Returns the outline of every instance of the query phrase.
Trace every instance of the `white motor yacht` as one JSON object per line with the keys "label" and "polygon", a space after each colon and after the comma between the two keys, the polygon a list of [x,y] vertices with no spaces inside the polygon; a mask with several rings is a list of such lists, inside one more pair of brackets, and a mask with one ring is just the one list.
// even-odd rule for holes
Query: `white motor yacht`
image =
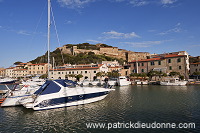
{"label": "white motor yacht", "polygon": [[170,78],[164,81],[162,81],[161,80],[160,85],[168,85],[171,86],[169,85],[174,86],[183,86],[187,84],[187,81],[182,81],[178,79],[180,78]]}
{"label": "white motor yacht", "polygon": [[131,83],[126,76],[120,76],[118,80],[120,80],[118,82],[120,87],[121,86],[126,86],[131,84]]}
{"label": "white motor yacht", "polygon": [[34,110],[41,110],[58,108],[72,106],[84,104],[86,104],[98,101],[104,99],[108,94],[113,89],[96,87],[81,87],[79,86],[74,82],[70,80],[64,80],[60,79],[58,80],[48,80],[44,83],[45,84],[39,88],[32,96],[29,96],[20,100],[20,103],[24,105],[23,106],[27,108],[31,108]]}
{"label": "white motor yacht", "polygon": [[45,82],[43,81],[45,80],[39,80],[41,82],[38,82],[38,80],[35,80],[33,81],[23,82],[22,84],[18,85],[15,86],[13,90],[12,90],[7,87],[8,91],[7,92],[3,97],[2,103],[1,105],[2,107],[9,106],[13,106],[20,105],[19,100],[20,100],[25,97],[29,96],[34,93],[34,92],[40,88],[40,84]]}

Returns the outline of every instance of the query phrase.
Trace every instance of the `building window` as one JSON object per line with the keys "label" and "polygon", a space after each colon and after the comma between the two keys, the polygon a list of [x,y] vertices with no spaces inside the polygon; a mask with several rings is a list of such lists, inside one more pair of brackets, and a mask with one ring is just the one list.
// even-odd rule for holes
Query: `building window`
{"label": "building window", "polygon": [[144,72],[144,69],[140,70],[143,72]]}
{"label": "building window", "polygon": [[144,66],[144,63],[142,63],[142,66]]}
{"label": "building window", "polygon": [[155,65],[155,63],[153,62],[151,62],[151,65]]}
{"label": "building window", "polygon": [[168,59],[168,63],[171,63],[171,59]]}
{"label": "building window", "polygon": [[140,66],[140,63],[138,63],[138,66]]}
{"label": "building window", "polygon": [[181,69],[181,66],[179,66],[179,69]]}
{"label": "building window", "polygon": [[87,71],[84,72],[87,73]]}
{"label": "building window", "polygon": [[169,70],[172,70],[172,66],[169,66]]}
{"label": "building window", "polygon": [[181,58],[179,58],[178,57],[177,62],[181,62]]}
{"label": "building window", "polygon": [[161,65],[161,61],[158,61],[158,65]]}
{"label": "building window", "polygon": [[96,73],[96,71],[93,72]]}
{"label": "building window", "polygon": [[60,74],[60,72],[57,73]]}

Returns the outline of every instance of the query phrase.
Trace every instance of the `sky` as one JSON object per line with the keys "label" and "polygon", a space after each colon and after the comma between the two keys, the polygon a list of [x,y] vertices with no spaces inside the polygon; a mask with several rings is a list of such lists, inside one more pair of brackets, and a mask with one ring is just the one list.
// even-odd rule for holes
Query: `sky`
{"label": "sky", "polygon": [[[156,54],[180,51],[187,51],[192,56],[200,56],[200,8],[200,0],[51,0],[53,14],[51,18],[51,40],[50,47],[51,51],[66,44],[71,44],[88,43],[93,44],[102,43],[123,49],[138,52],[148,52],[152,54],[157,53]],[[0,66],[5,68],[13,65],[15,61],[27,62],[32,60],[39,56],[43,55],[47,50],[47,0],[0,0]]]}

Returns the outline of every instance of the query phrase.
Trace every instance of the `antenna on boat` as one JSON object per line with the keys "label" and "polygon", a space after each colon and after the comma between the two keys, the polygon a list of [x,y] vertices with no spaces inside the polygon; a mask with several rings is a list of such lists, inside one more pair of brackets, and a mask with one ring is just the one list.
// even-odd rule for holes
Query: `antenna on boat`
{"label": "antenna on boat", "polygon": [[46,78],[50,79],[50,73],[49,75],[50,67],[50,24],[51,26],[50,19],[50,14],[51,6],[51,2],[52,1],[48,0],[48,74],[47,72],[48,77]]}

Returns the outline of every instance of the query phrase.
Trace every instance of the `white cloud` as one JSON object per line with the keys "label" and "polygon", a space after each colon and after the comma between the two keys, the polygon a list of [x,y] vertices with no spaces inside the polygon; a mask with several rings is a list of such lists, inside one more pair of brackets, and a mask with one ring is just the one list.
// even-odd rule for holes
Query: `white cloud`
{"label": "white cloud", "polygon": [[21,30],[17,32],[17,34],[26,35],[30,35],[27,31]]}
{"label": "white cloud", "polygon": [[142,48],[147,47],[151,47],[153,45],[157,45],[162,43],[162,41],[145,41],[141,42],[122,42],[129,45],[131,45],[131,47],[144,47]]}
{"label": "white cloud", "polygon": [[200,47],[200,45],[191,45],[189,46],[196,47]]}
{"label": "white cloud", "polygon": [[149,2],[145,0],[130,0],[130,4],[132,4],[134,6],[143,6],[149,4]]}
{"label": "white cloud", "polygon": [[66,19],[65,24],[72,24],[73,22],[69,20],[67,20]]}
{"label": "white cloud", "polygon": [[161,0],[161,3],[165,5],[168,4],[172,4],[178,1],[176,0]]}
{"label": "white cloud", "polygon": [[[169,7],[169,6],[174,4],[174,3],[178,1],[179,0],[107,0],[110,2],[116,2],[120,3],[121,2],[125,2],[130,4],[134,6],[134,7],[138,7],[143,6],[150,4],[158,4],[158,3],[165,7]],[[57,1],[61,6],[71,8],[82,8],[86,5],[92,2],[98,1],[96,0],[57,0]],[[2,0],[0,0],[0,1],[4,1]]]}
{"label": "white cloud", "polygon": [[161,2],[160,2],[163,7],[176,7],[178,5],[174,6],[174,4],[179,0],[161,0]]}
{"label": "white cloud", "polygon": [[101,38],[108,39],[120,39],[135,38],[140,38],[140,36],[138,36],[135,32],[127,33],[123,33],[117,32],[113,30],[112,30],[108,32],[105,32],[101,33],[105,36]]}
{"label": "white cloud", "polygon": [[128,45],[130,45],[132,47],[140,47],[144,48],[148,47],[152,47],[152,45],[157,45],[161,44],[165,42],[171,41],[173,40],[162,40],[160,41],[150,41],[136,42],[120,42]]}
{"label": "white cloud", "polygon": [[115,2],[127,2],[135,7],[143,6],[151,4],[157,4],[161,5],[165,7],[171,7],[171,5],[172,5],[178,1],[179,0],[115,0]]}
{"label": "white cloud", "polygon": [[182,23],[177,23],[174,28],[167,30],[163,32],[159,33],[159,35],[164,35],[172,33],[178,33],[182,31],[181,26],[180,28],[181,24]]}
{"label": "white cloud", "polygon": [[87,40],[88,42],[99,43],[101,42],[97,40]]}
{"label": "white cloud", "polygon": [[85,5],[89,3],[96,1],[94,0],[57,0],[60,4],[61,6],[66,7],[64,6],[71,8],[83,8],[84,6]]}

